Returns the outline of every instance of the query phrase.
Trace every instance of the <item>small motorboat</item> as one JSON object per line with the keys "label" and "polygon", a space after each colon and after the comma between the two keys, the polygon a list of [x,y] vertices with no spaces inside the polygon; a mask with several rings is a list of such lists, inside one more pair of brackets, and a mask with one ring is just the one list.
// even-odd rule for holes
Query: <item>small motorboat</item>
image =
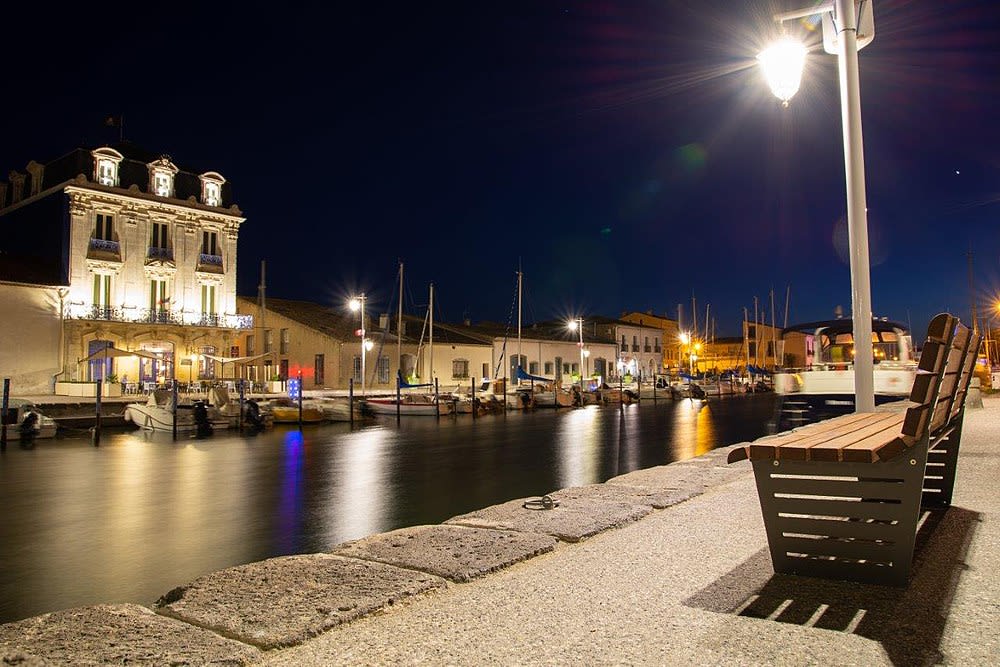
{"label": "small motorboat", "polygon": [[[174,427],[174,403],[173,392],[166,390],[152,390],[146,403],[131,403],[127,405],[123,414],[124,420],[146,430],[172,432]],[[229,419],[215,406],[196,401],[193,405],[181,404],[176,407],[176,427],[178,432],[199,432],[199,425],[196,412],[207,420],[212,429],[226,429],[230,427]]]}
{"label": "small motorboat", "polygon": [[55,437],[57,430],[57,424],[52,418],[43,414],[35,404],[25,399],[8,398],[8,411],[3,420],[4,424],[8,425],[8,436],[17,437],[23,440],[29,440],[39,438],[50,438]]}
{"label": "small motorboat", "polygon": [[[418,394],[405,394],[398,402],[398,413],[402,415],[419,416],[432,416],[452,414],[454,407],[453,402],[444,400],[436,401],[434,395]],[[397,399],[392,397],[365,398],[366,405],[375,415],[397,415]]]}

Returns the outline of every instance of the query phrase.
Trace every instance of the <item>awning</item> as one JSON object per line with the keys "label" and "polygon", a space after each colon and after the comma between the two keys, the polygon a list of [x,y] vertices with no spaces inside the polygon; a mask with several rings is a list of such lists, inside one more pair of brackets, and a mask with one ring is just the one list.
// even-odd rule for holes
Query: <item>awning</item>
{"label": "awning", "polygon": [[552,379],[539,376],[531,375],[524,371],[522,367],[518,366],[516,372],[516,379],[521,380],[533,380],[533,381],[549,383],[555,381]]}
{"label": "awning", "polygon": [[132,356],[153,359],[157,359],[156,355],[139,351],[122,350],[117,348],[107,347],[97,351],[78,361],[78,363],[107,360],[111,358],[132,357]]}
{"label": "awning", "polygon": [[262,354],[250,356],[232,357],[226,357],[208,354],[202,354],[201,356],[208,359],[219,362],[223,364],[235,362],[242,363],[262,358],[269,355],[265,354]]}

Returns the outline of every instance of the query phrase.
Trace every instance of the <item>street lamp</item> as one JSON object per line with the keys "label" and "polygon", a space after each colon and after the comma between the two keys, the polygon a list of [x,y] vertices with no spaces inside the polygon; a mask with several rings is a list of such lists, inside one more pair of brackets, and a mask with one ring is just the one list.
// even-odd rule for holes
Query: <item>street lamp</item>
{"label": "street lamp", "polygon": [[361,361],[360,365],[361,375],[361,395],[365,396],[365,381],[366,371],[365,366],[366,350],[371,349],[367,344],[365,326],[365,307],[366,295],[363,293],[357,297],[352,298],[349,302],[349,307],[352,311],[356,311],[360,310],[360,325],[359,334],[361,341]]}
{"label": "street lamp", "polygon": [[[870,273],[858,62],[857,52],[874,38],[872,0],[831,0],[814,7],[795,10],[774,15],[777,22],[817,15],[822,16],[824,51],[838,56],[847,200],[852,298],[853,338],[856,351],[854,362],[855,392],[855,406],[857,413],[874,411],[874,376]],[[806,47],[790,45],[789,38],[783,38],[779,44],[766,50],[758,57],[772,90],[785,105],[798,88]]]}
{"label": "street lamp", "polygon": [[576,330],[579,332],[579,340],[578,345],[580,353],[580,364],[579,368],[580,378],[580,386],[581,396],[584,389],[584,360],[585,356],[583,338],[583,317],[579,317],[570,321],[566,324],[571,331]]}

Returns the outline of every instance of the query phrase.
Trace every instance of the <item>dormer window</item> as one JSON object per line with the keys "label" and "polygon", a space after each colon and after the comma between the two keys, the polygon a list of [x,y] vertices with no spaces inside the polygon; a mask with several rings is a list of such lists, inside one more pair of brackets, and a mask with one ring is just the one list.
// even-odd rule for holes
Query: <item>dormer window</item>
{"label": "dormer window", "polygon": [[158,160],[153,162],[148,165],[150,176],[150,192],[162,197],[174,197],[174,178],[178,171],[177,167],[173,165],[168,156],[163,156]]}
{"label": "dormer window", "polygon": [[221,186],[225,183],[225,179],[219,174],[215,172],[208,172],[199,176],[202,188],[201,197],[201,202],[209,206],[221,206]]}
{"label": "dormer window", "polygon": [[119,186],[119,166],[123,158],[121,154],[114,150],[109,148],[99,148],[91,152],[95,165],[94,176],[94,180],[99,183],[106,186],[115,187]]}

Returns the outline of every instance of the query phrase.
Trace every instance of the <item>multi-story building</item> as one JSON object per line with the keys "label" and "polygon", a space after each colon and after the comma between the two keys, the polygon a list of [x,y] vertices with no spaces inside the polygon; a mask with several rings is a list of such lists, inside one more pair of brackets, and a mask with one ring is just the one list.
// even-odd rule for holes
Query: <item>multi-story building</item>
{"label": "multi-story building", "polygon": [[[188,171],[175,164],[169,156],[150,154],[127,142],[114,147],[78,148],[49,163],[29,162],[24,173],[10,172],[10,184],[0,184],[0,277],[12,289],[30,285],[51,290],[57,298],[44,316],[58,324],[60,345],[53,361],[50,350],[24,349],[33,369],[20,375],[31,388],[66,389],[73,381],[92,382],[114,375],[133,384],[192,378],[212,379],[221,368],[213,358],[235,353],[238,332],[252,327],[252,317],[236,315],[237,238],[244,216],[232,201],[229,184],[220,173]],[[116,350],[114,354],[98,354],[107,349]]]}
{"label": "multi-story building", "polygon": [[663,341],[664,331],[658,326],[629,319],[612,319],[600,317],[587,318],[585,329],[590,328],[595,335],[616,341],[617,347],[614,376],[628,376],[635,378],[651,379],[657,374],[663,373],[664,365],[664,348]]}
{"label": "multi-story building", "polygon": [[[677,320],[666,317],[654,315],[652,311],[642,312],[625,312],[620,319],[624,322],[659,329],[658,339],[660,350],[654,350],[653,354],[660,353],[662,367],[656,371],[660,373],[679,368],[683,363],[687,364],[687,357],[684,353],[686,348],[682,344]],[[654,349],[657,341],[654,334]],[[647,334],[642,334],[644,339]]]}

